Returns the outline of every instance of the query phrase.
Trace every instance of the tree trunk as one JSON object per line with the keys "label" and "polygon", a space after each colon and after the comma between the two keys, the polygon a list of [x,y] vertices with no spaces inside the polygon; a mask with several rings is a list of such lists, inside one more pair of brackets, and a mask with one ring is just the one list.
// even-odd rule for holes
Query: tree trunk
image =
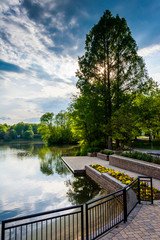
{"label": "tree trunk", "polygon": [[119,148],[120,146],[120,144],[119,139],[116,139],[116,148]]}
{"label": "tree trunk", "polygon": [[108,149],[112,150],[112,138],[110,137],[108,137]]}
{"label": "tree trunk", "polygon": [[149,143],[153,142],[152,141],[152,136],[153,135],[149,134]]}

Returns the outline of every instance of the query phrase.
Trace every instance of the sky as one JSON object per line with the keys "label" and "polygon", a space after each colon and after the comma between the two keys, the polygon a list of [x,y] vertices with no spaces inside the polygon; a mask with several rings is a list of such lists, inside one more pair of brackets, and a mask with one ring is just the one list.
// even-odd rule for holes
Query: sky
{"label": "sky", "polygon": [[94,25],[97,24],[106,9],[110,10],[114,17],[118,15],[125,18],[138,47],[138,54],[143,57],[150,77],[160,83],[160,0],[60,0],[0,0],[0,124],[6,123],[11,125],[20,122],[37,123],[42,115],[47,112],[52,112],[56,114],[62,110],[66,110],[70,103],[73,95],[77,94],[76,84],[77,80],[75,73],[78,68],[78,56],[82,56],[85,52],[85,40],[86,36]]}

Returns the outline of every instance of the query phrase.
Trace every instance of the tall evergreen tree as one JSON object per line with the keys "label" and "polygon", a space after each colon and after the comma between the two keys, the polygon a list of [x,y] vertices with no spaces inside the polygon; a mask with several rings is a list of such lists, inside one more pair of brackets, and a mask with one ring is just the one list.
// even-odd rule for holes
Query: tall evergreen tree
{"label": "tall evergreen tree", "polygon": [[[151,85],[151,81],[148,77],[143,60],[137,53],[138,48],[135,41],[132,37],[129,27],[128,27],[125,19],[118,16],[113,17],[110,11],[106,10],[98,23],[94,26],[86,37],[85,50],[85,54],[78,59],[79,69],[76,74],[78,78],[77,87],[80,91],[80,95],[79,98],[83,99],[87,99],[87,104],[90,108],[91,115],[96,116],[97,120],[93,117],[91,122],[92,126],[96,126],[94,123],[98,122],[98,124],[104,137],[108,147],[111,148],[112,130],[113,129],[111,120],[114,113],[124,105],[128,98],[128,94],[132,94],[132,96],[138,92],[143,92]],[[83,115],[79,113],[76,103],[75,108],[79,119],[82,123],[82,127],[88,123],[88,115],[81,117]],[[96,130],[92,127],[92,134]],[[93,107],[92,106],[93,99],[95,103]],[[98,110],[99,115],[95,114]]]}

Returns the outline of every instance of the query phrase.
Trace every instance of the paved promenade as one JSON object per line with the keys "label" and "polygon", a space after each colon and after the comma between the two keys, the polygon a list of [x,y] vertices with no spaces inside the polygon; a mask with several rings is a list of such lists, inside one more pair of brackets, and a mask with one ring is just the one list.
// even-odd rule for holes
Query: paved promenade
{"label": "paved promenade", "polygon": [[132,240],[160,240],[160,201],[154,201],[154,205],[137,205],[137,206],[133,211],[128,218],[128,220],[126,224],[122,223],[118,225],[118,226],[108,233],[99,239],[104,240],[125,240],[123,239]]}
{"label": "paved promenade", "polygon": [[[108,233],[98,239],[103,240],[125,240],[123,239],[132,240],[160,240],[160,201],[154,201],[154,205],[148,204],[141,204],[136,206],[136,207],[129,216],[127,221],[128,222],[119,224],[119,225]],[[119,168],[109,165],[109,162],[100,159],[95,157],[64,157],[63,159],[73,172],[80,170],[84,172],[85,168],[85,165],[95,164],[99,164],[108,168],[112,168],[116,171],[120,171],[125,173],[132,177],[138,177],[140,174],[130,171]],[[153,186],[160,190],[160,180],[154,179],[153,180]]]}
{"label": "paved promenade", "polygon": [[[143,176],[141,174],[134,172],[126,170],[110,165],[109,166],[109,161],[105,161],[96,157],[80,156],[76,156],[78,157],[62,157],[63,160],[68,166],[74,174],[83,173],[85,173],[85,165],[95,164],[99,164],[108,168],[110,168],[116,171],[120,171],[126,174],[127,174],[132,177],[138,177],[139,175]],[[153,187],[154,187],[160,190],[160,180],[154,179],[153,177]]]}

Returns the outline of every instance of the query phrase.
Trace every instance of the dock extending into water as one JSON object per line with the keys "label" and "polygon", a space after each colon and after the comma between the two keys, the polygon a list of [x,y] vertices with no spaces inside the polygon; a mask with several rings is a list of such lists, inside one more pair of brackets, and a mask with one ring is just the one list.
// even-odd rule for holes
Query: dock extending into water
{"label": "dock extending into water", "polygon": [[[116,171],[120,171],[124,173],[130,175],[128,176],[136,178],[141,174],[134,172],[126,170],[125,170],[121,168],[116,167],[109,164],[109,161],[106,161],[96,157],[80,156],[73,157],[71,156],[63,156],[62,159],[63,161],[66,165],[73,173],[76,176],[85,175],[85,166],[88,166],[93,164],[97,164],[107,167],[105,168],[110,168]],[[160,180],[156,179],[153,178],[153,186],[159,189],[160,191]]]}
{"label": "dock extending into water", "polygon": [[76,156],[78,157],[62,157],[63,162],[67,165],[68,168],[72,171],[74,175],[85,175],[85,168],[86,164],[88,166],[92,164],[97,164],[104,165],[105,163],[105,161],[100,159],[96,157],[80,156]]}

